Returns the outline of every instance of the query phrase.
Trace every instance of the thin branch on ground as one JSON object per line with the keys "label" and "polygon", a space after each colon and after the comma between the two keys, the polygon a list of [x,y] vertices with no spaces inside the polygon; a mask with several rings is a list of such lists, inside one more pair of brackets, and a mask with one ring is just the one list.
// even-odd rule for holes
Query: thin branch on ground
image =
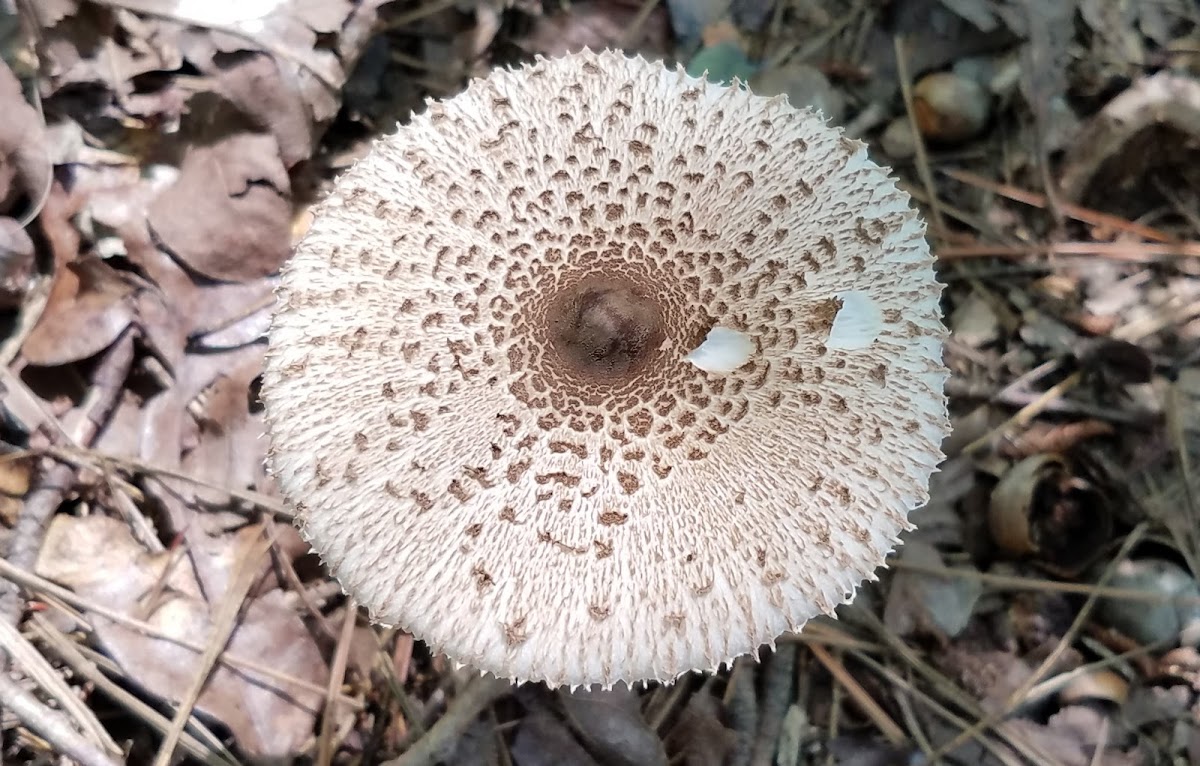
{"label": "thin branch on ground", "polygon": [[[26,495],[21,513],[16,520],[6,557],[7,562],[20,569],[32,569],[38,555],[48,522],[75,484],[75,469],[71,464],[45,458],[36,484]],[[114,411],[120,399],[123,384],[132,366],[134,358],[134,340],[132,332],[127,330],[108,349],[95,371],[90,391],[80,410],[82,416],[69,435],[76,444],[90,445]],[[15,624],[21,613],[19,590],[14,583],[0,581],[0,618]]]}
{"label": "thin branch on ground", "polygon": [[[94,685],[107,696],[163,735],[169,730],[170,720],[122,686],[111,679],[70,640],[53,627],[49,621],[39,614],[34,614],[31,619],[33,628],[44,643],[78,674]],[[201,741],[198,737],[186,732],[181,739],[181,746],[192,756],[213,765],[235,766],[238,762],[216,736],[199,726],[194,717],[189,725],[200,730],[207,741]]]}
{"label": "thin branch on ground", "polygon": [[843,664],[839,662],[820,644],[810,644],[808,648],[822,665],[827,669],[851,697],[862,712],[868,716],[888,741],[894,745],[902,745],[909,739],[905,733],[847,670]]}
{"label": "thin branch on ground", "polygon": [[453,748],[454,743],[486,708],[511,691],[512,686],[509,682],[490,676],[480,676],[469,683],[464,691],[454,699],[444,714],[429,730],[398,758],[385,762],[379,766],[433,766]]}
{"label": "thin branch on ground", "polygon": [[[953,750],[976,734],[999,723],[1015,708],[1026,700],[1030,692],[1056,664],[1086,622],[1099,599],[1093,592],[1080,609],[1072,623],[1053,649],[1038,666],[1007,698],[1005,703],[998,711],[983,718],[936,751],[934,757],[940,757]],[[1111,579],[1118,564],[1124,560],[1148,530],[1144,521],[1127,536],[1120,549],[1101,574],[1097,585],[1103,586]]]}
{"label": "thin branch on ground", "polygon": [[5,673],[0,673],[0,706],[12,712],[23,725],[44,739],[60,754],[74,760],[83,766],[118,766],[118,761],[114,760],[98,746],[89,741],[72,726],[62,714],[47,707],[30,692],[22,688]]}
{"label": "thin branch on ground", "polygon": [[345,608],[342,629],[338,638],[335,655],[331,667],[320,732],[318,738],[318,753],[315,766],[330,766],[333,760],[336,748],[335,742],[337,711],[338,713],[337,699],[340,688],[344,681],[352,638],[358,612],[358,607],[353,599],[348,599]]}
{"label": "thin branch on ground", "polygon": [[264,536],[251,541],[239,551],[237,568],[222,598],[218,609],[212,620],[208,642],[192,681],[176,711],[170,728],[161,745],[153,766],[169,766],[176,747],[196,703],[231,636],[248,594],[258,575],[260,562],[270,549],[271,542]]}

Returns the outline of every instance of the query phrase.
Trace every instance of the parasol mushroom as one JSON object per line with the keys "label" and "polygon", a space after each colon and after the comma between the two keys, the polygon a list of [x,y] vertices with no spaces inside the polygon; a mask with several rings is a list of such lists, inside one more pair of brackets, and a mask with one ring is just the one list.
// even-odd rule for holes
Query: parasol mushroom
{"label": "parasol mushroom", "polygon": [[490,74],[383,139],[339,179],[283,273],[264,379],[273,471],[307,538],[340,582],[379,622],[404,628],[454,659],[506,678],[572,685],[671,678],[752,652],[848,600],[896,544],[910,510],[924,502],[947,428],[939,296],[923,225],[887,172],[868,159],[864,145],[823,124],[819,115],[616,52],[585,52]]}

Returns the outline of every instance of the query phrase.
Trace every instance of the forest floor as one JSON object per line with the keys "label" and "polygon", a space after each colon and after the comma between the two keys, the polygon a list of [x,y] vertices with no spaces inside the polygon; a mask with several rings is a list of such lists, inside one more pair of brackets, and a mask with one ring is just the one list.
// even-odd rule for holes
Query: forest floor
{"label": "forest floor", "polygon": [[[1200,763],[1200,411],[1200,7],[1191,0],[591,0],[545,4],[532,0],[240,0],[1,0],[0,13],[0,363],[0,660],[0,763],[57,763],[61,753],[83,763],[268,762],[447,764],[749,764],[1110,766]],[[308,553],[264,469],[263,413],[257,395],[277,273],[332,180],[429,98],[448,98],[491,68],[584,48],[622,47],[816,107],[895,171],[926,219],[944,293],[953,434],[914,533],[851,605],[727,670],[629,690],[564,692],[488,683],[399,631],[370,626]]]}

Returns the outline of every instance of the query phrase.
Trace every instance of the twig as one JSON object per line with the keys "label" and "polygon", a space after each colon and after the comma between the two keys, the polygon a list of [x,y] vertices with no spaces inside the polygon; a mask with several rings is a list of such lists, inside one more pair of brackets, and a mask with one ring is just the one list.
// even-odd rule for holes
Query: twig
{"label": "twig", "polygon": [[63,711],[91,741],[113,755],[121,754],[121,749],[104,728],[89,707],[75,694],[60,674],[32,644],[13,626],[6,621],[0,620],[0,644],[11,660],[15,668],[40,687],[47,695],[55,700]]}
{"label": "twig", "polygon": [[1051,403],[1061,397],[1081,382],[1082,374],[1077,371],[1044,392],[1005,421],[964,447],[962,453],[969,455],[982,449],[987,446],[998,436],[1014,428],[1022,428],[1026,426]]}
{"label": "twig", "polygon": [[457,0],[433,0],[433,2],[420,6],[408,12],[392,18],[387,19],[383,26],[384,30],[398,29],[426,18],[453,7],[457,4]]}
{"label": "twig", "polygon": [[318,740],[318,754],[315,766],[330,766],[335,752],[335,742],[337,703],[338,692],[345,678],[346,667],[357,616],[358,608],[353,599],[347,599],[343,623],[330,673],[324,708],[321,728]]}
{"label": "twig", "polygon": [[90,466],[94,465],[119,467],[131,472],[170,478],[224,493],[230,497],[247,503],[286,520],[291,520],[294,516],[281,502],[265,494],[253,491],[226,487],[190,475],[178,470],[159,466],[127,456],[105,454],[86,449],[50,447],[46,453],[65,461],[82,463]]}
{"label": "twig", "polygon": [[[914,741],[926,757],[928,762],[936,766],[941,763],[941,759],[933,759],[933,747],[923,729],[909,698],[909,694],[902,693],[901,688],[895,688],[893,692],[893,698]],[[908,687],[911,688],[911,680]]]}
{"label": "twig", "polygon": [[946,234],[945,222],[942,214],[940,202],[928,160],[928,156],[922,135],[917,121],[904,37],[897,34],[894,38],[894,49],[898,77],[909,123],[914,140],[915,156],[918,174],[929,198],[930,210],[936,232],[938,239],[944,239]]}
{"label": "twig", "polygon": [[384,762],[379,766],[434,766],[449,750],[461,735],[487,707],[510,691],[512,687],[509,683],[491,676],[481,676],[471,682],[449,707],[444,715],[418,740],[398,758]]}
{"label": "twig", "polygon": [[[885,626],[881,619],[868,609],[856,610],[856,617],[868,624],[871,629],[885,643],[906,663],[934,687],[948,700],[964,711],[978,718],[984,714],[978,702],[919,656],[913,648],[908,645]],[[1020,738],[1004,725],[990,727],[1007,739],[1008,743],[1028,759],[1039,766],[1047,766],[1053,762],[1042,755],[1032,743]]]}
{"label": "twig", "polygon": [[[203,652],[206,648],[203,643],[172,635],[152,625],[89,600],[34,574],[14,567],[0,557],[0,576],[38,594],[43,594],[148,636],[174,644],[198,653]],[[325,693],[325,687],[281,672],[257,662],[247,660],[233,654],[222,654],[218,661],[237,672],[253,674],[264,677],[251,679],[253,683],[282,692],[287,690],[272,686],[265,679],[319,694]],[[361,709],[361,704],[356,700],[341,695],[340,703],[354,710]]]}
{"label": "twig", "polygon": [[[52,627],[48,620],[39,614],[34,614],[31,619],[33,627],[42,640],[75,672],[93,684],[107,696],[164,735],[169,730],[170,720],[111,679],[72,642]],[[235,766],[237,760],[212,733],[199,726],[208,741],[204,742],[189,733],[182,734],[181,745],[191,756],[207,763]],[[192,725],[196,727],[197,723],[193,718]]]}
{"label": "twig", "polygon": [[[997,724],[1027,697],[1030,692],[1063,655],[1087,620],[1099,597],[1094,592],[1087,599],[1071,624],[1052,651],[1046,656],[1035,670],[1007,698],[1004,705],[994,713],[983,718],[936,751],[935,756],[943,756],[979,733]],[[1102,586],[1111,578],[1117,564],[1124,559],[1144,535],[1147,527],[1144,521],[1127,536],[1120,549],[1101,575],[1098,584]]]}
{"label": "twig", "polygon": [[843,664],[837,662],[825,648],[818,644],[810,644],[808,648],[818,660],[840,684],[860,708],[872,721],[892,745],[902,745],[909,740],[904,732],[848,671]]}
{"label": "twig", "polygon": [[[960,730],[968,726],[967,721],[956,715],[910,681],[876,660],[860,652],[851,651],[851,655],[895,686],[923,704],[944,720]],[[1020,766],[1013,755],[1002,748],[986,736],[981,733],[975,736],[976,741],[1007,766]],[[933,758],[933,753],[931,748],[926,754],[928,763],[937,764],[940,759]],[[903,695],[896,694],[898,699]]]}
{"label": "twig", "polygon": [[[1101,226],[1128,233],[1150,240],[1165,243],[1170,243],[1174,239],[1160,230],[1117,216],[1105,213],[1071,203],[1059,202],[1059,209],[1068,216],[1078,221],[1096,226]],[[1019,188],[1009,184],[999,183],[972,172],[953,168],[943,168],[938,171],[962,183],[982,189],[996,195],[1044,210],[1048,203],[1045,195]]]}
{"label": "twig", "polygon": [[233,632],[237,618],[245,602],[246,596],[258,575],[260,562],[272,544],[263,536],[249,542],[240,553],[238,566],[228,586],[212,623],[208,643],[194,676],[175,713],[171,726],[160,747],[153,766],[169,766],[176,748],[197,701]]}
{"label": "twig", "polygon": [[1173,258],[1191,258],[1200,257],[1200,241],[1185,240],[1171,243],[1151,242],[1091,242],[1071,241],[1029,244],[1020,246],[982,244],[938,247],[935,256],[941,260],[953,260],[984,257],[1020,258],[1038,256],[1066,256],[1099,257],[1112,260],[1139,263],[1154,263]]}
{"label": "twig", "polygon": [[15,714],[22,724],[47,741],[60,754],[77,762],[83,766],[117,766],[118,762],[109,757],[103,750],[89,741],[73,728],[63,715],[45,706],[31,693],[22,688],[5,673],[0,673],[0,705]]}
{"label": "twig", "polygon": [[[42,473],[36,485],[26,494],[21,514],[15,522],[6,560],[17,568],[32,569],[40,549],[46,525],[74,483],[75,471],[71,465],[60,461],[44,460]],[[81,409],[83,416],[69,435],[78,444],[90,444],[116,408],[124,381],[131,369],[134,357],[133,334],[127,330],[111,345],[95,371],[92,387]],[[12,583],[0,582],[0,618],[15,624],[21,612],[21,601],[18,590]]]}
{"label": "twig", "polygon": [[292,562],[288,560],[279,544],[278,530],[274,520],[270,515],[263,513],[260,520],[272,542],[272,555],[276,562],[277,568],[283,576],[291,589],[324,635],[331,640],[338,640],[338,632],[313,601],[307,590],[296,572]]}
{"label": "twig", "polygon": [[[70,464],[47,459],[43,461],[43,471],[36,486],[25,496],[22,512],[16,521],[4,564],[26,569],[32,568],[40,549],[48,521],[61,504],[75,480],[75,470]],[[82,416],[70,432],[64,432],[60,425],[58,436],[77,444],[90,444],[115,410],[123,384],[132,366],[134,357],[133,334],[127,329],[110,347],[95,371],[92,388],[80,409]],[[17,582],[6,579],[0,582],[0,620],[7,626],[17,622],[23,609]],[[31,694],[12,710],[25,724],[36,730],[40,722],[59,720],[58,715],[44,706]],[[0,668],[7,663],[7,653],[0,650]]]}
{"label": "twig", "polygon": [[1181,606],[1191,606],[1200,605],[1200,596],[1169,596],[1157,591],[1112,587],[1103,587],[1088,583],[1063,582],[1044,579],[994,574],[965,568],[922,564],[899,558],[889,562],[889,567],[942,577],[958,577],[982,582],[998,590],[1055,592],[1085,595],[1096,595],[1102,598],[1162,604],[1169,603]]}
{"label": "twig", "polygon": [[797,655],[797,646],[793,643],[776,644],[776,651],[766,666],[758,734],[750,766],[772,766],[784,718],[792,701],[793,684]]}

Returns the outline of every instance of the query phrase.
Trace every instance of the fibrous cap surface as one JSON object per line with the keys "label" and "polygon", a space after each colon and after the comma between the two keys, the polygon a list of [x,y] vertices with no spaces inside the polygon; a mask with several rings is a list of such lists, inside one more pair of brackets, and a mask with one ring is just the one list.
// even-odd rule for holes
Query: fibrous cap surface
{"label": "fibrous cap surface", "polygon": [[[264,383],[275,473],[308,538],[343,585],[380,621],[401,626],[453,658],[504,677],[571,685],[673,677],[688,670],[712,668],[836,608],[882,563],[915,506],[923,504],[947,426],[938,286],[920,221],[884,169],[814,114],[621,54],[587,52],[491,75],[413,119],[342,176],[284,272]],[[687,360],[717,326],[744,335],[754,345],[747,361],[729,372],[709,372]]]}

